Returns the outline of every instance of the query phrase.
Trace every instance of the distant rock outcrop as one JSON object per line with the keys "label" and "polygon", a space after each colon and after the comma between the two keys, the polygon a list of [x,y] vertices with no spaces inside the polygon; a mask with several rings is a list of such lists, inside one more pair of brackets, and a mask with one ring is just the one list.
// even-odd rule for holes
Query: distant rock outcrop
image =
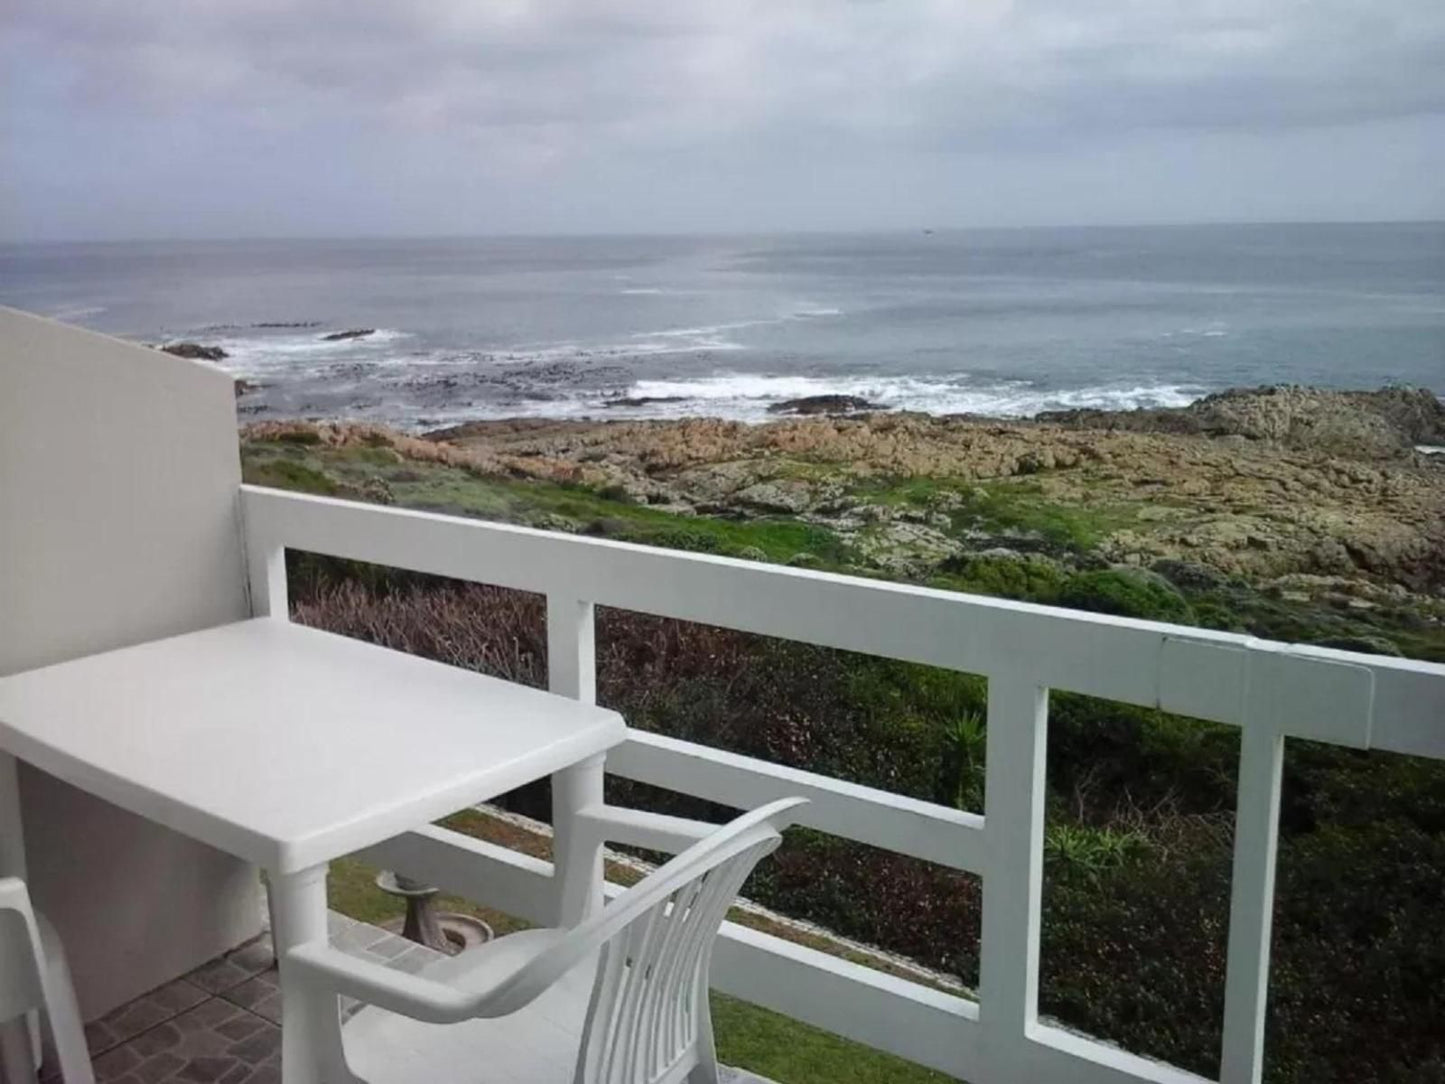
{"label": "distant rock outcrop", "polygon": [[182,358],[212,361],[219,361],[229,356],[227,352],[218,346],[207,346],[189,341],[164,344],[160,349],[168,353]]}
{"label": "distant rock outcrop", "polygon": [[334,342],[359,339],[374,335],[376,328],[364,328],[362,329],[352,329],[321,335],[321,341]]}
{"label": "distant rock outcrop", "polygon": [[825,414],[829,415],[879,411],[889,409],[879,404],[875,404],[861,397],[839,394],[824,394],[787,400],[768,406],[769,413],[803,416]]}
{"label": "distant rock outcrop", "polygon": [[1130,432],[1241,438],[1273,442],[1283,447],[1355,459],[1389,459],[1409,454],[1416,446],[1445,444],[1445,406],[1433,392],[1422,388],[1389,387],[1375,391],[1338,391],[1292,386],[1267,386],[1247,389],[1233,389],[1205,397],[1185,407],[1119,411],[1089,409],[1048,412],[1037,415],[1036,421],[1083,429],[1101,429]]}
{"label": "distant rock outcrop", "polygon": [[631,397],[615,396],[604,400],[602,404],[604,408],[634,408],[657,404],[673,403],[687,401],[685,396],[645,396]]}

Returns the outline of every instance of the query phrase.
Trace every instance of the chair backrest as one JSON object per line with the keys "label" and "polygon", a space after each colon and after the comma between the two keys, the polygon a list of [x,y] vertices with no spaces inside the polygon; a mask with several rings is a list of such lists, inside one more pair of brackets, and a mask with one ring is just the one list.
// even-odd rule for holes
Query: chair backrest
{"label": "chair backrest", "polygon": [[38,929],[25,884],[16,878],[0,878],[0,1022],[8,1021],[45,1003],[40,968],[40,946]]}
{"label": "chair backrest", "polygon": [[512,977],[507,993],[523,1003],[589,956],[600,952],[575,1078],[576,1084],[651,1084],[675,1078],[679,1064],[696,1058],[700,1036],[708,1034],[707,978],[713,943],[729,908],[755,864],[778,846],[790,812],[807,800],[791,797],[757,808],[722,826],[631,887]]}

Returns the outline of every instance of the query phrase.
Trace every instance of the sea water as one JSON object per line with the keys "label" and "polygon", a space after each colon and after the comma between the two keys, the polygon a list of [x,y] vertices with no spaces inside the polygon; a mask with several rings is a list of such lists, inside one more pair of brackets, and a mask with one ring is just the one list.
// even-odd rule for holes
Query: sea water
{"label": "sea water", "polygon": [[[1224,387],[1282,382],[1356,388],[1403,382],[1445,392],[1445,223],[927,231],[756,236],[530,237],[0,245],[0,302],[149,343],[189,339],[226,350],[225,368],[259,387],[239,402],[245,417],[353,417],[421,429],[480,418],[717,416],[755,421],[784,399],[839,392],[897,409],[1018,416],[1059,408],[1179,405]],[[329,342],[324,335],[373,328],[365,337]]]}

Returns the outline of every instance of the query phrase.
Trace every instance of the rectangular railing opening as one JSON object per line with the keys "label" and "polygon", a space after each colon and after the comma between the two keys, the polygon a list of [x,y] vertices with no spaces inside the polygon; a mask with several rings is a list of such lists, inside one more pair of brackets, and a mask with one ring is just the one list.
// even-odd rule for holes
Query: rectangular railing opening
{"label": "rectangular railing opening", "polygon": [[534,687],[547,686],[545,598],[542,594],[288,549],[287,566],[291,618],[298,622]]}
{"label": "rectangular railing opening", "polygon": [[1054,690],[1050,696],[1047,809],[1044,836],[1040,1010],[1043,1015],[1104,1040],[1215,1079],[1219,1071],[1240,734],[1236,729],[1158,710]]}
{"label": "rectangular railing opening", "polygon": [[987,680],[980,675],[610,607],[596,608],[597,702],[621,712],[634,728],[962,812],[982,815],[986,770]]}
{"label": "rectangular railing opening", "polygon": [[1273,1079],[1428,1081],[1445,1069],[1445,1009],[1439,971],[1445,956],[1445,904],[1440,885],[1445,856],[1445,765],[1439,760],[1290,739],[1285,745],[1273,945],[1274,981],[1271,986],[1265,1048],[1265,1070]]}
{"label": "rectangular railing opening", "polygon": [[[797,826],[785,832],[783,844],[768,863],[758,866],[746,883],[729,920],[750,929],[909,982],[971,1000],[977,997],[982,885],[979,876],[814,829]],[[611,775],[607,782],[608,802],[720,822],[739,812],[720,804]]]}

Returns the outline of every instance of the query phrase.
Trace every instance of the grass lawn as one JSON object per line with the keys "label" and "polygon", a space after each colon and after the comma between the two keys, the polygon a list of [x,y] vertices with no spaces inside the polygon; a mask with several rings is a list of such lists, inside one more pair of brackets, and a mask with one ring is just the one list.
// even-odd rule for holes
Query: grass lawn
{"label": "grass lawn", "polygon": [[[731,997],[713,993],[712,1008],[719,1059],[726,1064],[750,1070],[781,1084],[950,1084],[951,1078]],[[346,859],[332,863],[328,885],[330,907],[360,921],[379,924],[402,915],[402,902],[380,891],[374,884],[375,870],[358,861]],[[474,914],[490,924],[499,936],[525,927],[527,923],[454,897],[441,897],[442,909]]]}
{"label": "grass lawn", "polygon": [[782,1084],[952,1084],[954,1079],[749,1003],[713,992],[711,1003],[718,1057],[725,1064],[746,1069]]}

